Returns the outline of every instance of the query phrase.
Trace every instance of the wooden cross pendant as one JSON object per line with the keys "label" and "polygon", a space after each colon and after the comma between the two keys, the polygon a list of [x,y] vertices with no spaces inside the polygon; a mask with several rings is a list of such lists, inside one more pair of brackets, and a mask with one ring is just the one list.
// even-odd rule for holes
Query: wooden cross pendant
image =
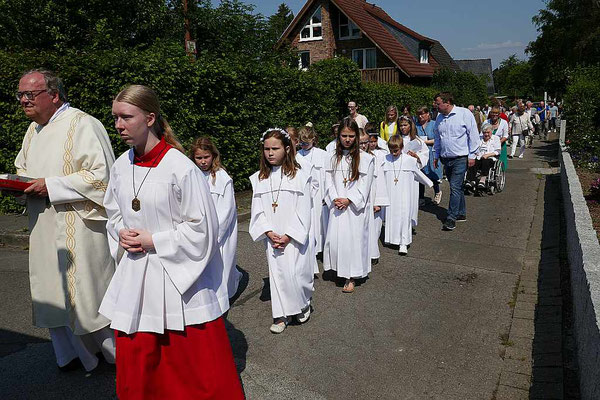
{"label": "wooden cross pendant", "polygon": [[398,180],[396,177],[394,180],[395,185],[396,183],[397,185]]}
{"label": "wooden cross pendant", "polygon": [[273,202],[272,204],[273,212],[275,213],[278,206],[278,203],[277,202]]}
{"label": "wooden cross pendant", "polygon": [[344,186],[345,187],[346,187],[348,180],[347,178],[344,178],[343,182]]}

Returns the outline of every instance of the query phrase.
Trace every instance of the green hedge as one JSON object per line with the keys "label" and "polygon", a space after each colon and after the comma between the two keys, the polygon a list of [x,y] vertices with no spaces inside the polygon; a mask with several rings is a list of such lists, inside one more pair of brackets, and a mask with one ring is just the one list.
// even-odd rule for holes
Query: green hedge
{"label": "green hedge", "polygon": [[564,114],[567,121],[567,134],[566,139],[573,157],[579,166],[600,171],[600,133],[598,129],[600,125],[600,66],[579,67],[570,75],[564,100],[565,110]]}
{"label": "green hedge", "polygon": [[[122,49],[87,52],[75,51],[58,54],[54,52],[26,51],[15,53],[0,51],[0,143],[3,150],[0,154],[0,171],[7,172],[14,171],[13,161],[21,145],[23,136],[30,121],[25,117],[14,97],[20,75],[24,70],[43,66],[57,71],[65,82],[71,104],[98,118],[107,128],[117,156],[126,150],[113,127],[111,112],[111,100],[124,85],[133,83],[149,85],[156,90],[162,102],[163,111],[184,146],[188,146],[196,136],[211,135],[222,153],[224,164],[233,177],[237,191],[249,188],[248,178],[258,167],[258,137],[267,127],[292,125],[299,126],[311,120],[321,135],[321,144],[328,143],[331,125],[347,113],[346,102],[352,98],[362,105],[361,111],[371,120],[381,121],[387,104],[410,104],[414,109],[421,105],[430,105],[435,89],[421,87],[363,84],[356,64],[344,58],[327,60],[314,64],[306,72],[272,63],[250,63],[234,58],[223,60],[201,55],[196,62],[191,62],[179,44],[159,43],[145,50]],[[0,212],[17,211],[18,207],[4,197],[0,202]]]}

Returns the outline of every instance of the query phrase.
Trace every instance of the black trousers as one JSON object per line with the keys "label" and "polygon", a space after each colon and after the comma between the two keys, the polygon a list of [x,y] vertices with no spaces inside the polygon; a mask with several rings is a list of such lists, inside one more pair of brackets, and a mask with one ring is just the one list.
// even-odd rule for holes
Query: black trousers
{"label": "black trousers", "polygon": [[476,177],[477,171],[481,171],[481,176],[487,176],[490,168],[492,168],[494,164],[494,160],[491,158],[485,159],[476,159],[474,166],[468,168],[467,175],[467,181],[475,181]]}

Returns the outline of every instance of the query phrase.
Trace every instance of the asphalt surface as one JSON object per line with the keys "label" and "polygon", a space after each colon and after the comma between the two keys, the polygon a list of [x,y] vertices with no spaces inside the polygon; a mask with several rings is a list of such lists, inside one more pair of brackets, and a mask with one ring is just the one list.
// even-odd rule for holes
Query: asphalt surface
{"label": "asphalt surface", "polygon": [[[525,160],[510,160],[505,192],[492,196],[467,198],[467,222],[458,223],[454,232],[440,231],[449,193],[447,182],[442,184],[443,198],[441,206],[429,204],[421,209],[417,233],[406,257],[399,256],[396,249],[381,247],[382,255],[370,276],[353,294],[342,294],[340,283],[320,273],[315,283],[314,313],[305,325],[291,325],[282,335],[272,335],[268,329],[272,321],[267,280],[268,274],[263,244],[252,242],[247,232],[247,222],[241,222],[238,245],[238,263],[248,281],[227,316],[227,326],[244,389],[248,399],[493,399],[498,385],[503,354],[500,336],[508,332],[512,316],[510,302],[522,268],[539,192],[543,187],[542,176],[556,147],[547,143],[537,143],[535,149],[526,152]],[[6,246],[0,249],[0,399],[115,399],[114,367],[103,364],[90,374],[81,371],[65,373],[57,369],[47,330],[32,327],[26,249]]]}

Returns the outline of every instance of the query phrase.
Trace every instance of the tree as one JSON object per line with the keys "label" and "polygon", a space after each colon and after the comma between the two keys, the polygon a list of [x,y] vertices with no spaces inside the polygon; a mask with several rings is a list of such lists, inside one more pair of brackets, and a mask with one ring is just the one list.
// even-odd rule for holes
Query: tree
{"label": "tree", "polygon": [[274,43],[278,40],[285,30],[294,19],[294,15],[290,8],[284,3],[281,3],[278,8],[277,12],[268,18],[269,32],[271,39]]}
{"label": "tree", "polygon": [[447,91],[453,93],[455,104],[466,106],[470,104],[477,105],[484,105],[487,101],[487,90],[486,83],[483,77],[480,77],[470,72],[464,71],[455,71],[445,68],[435,71],[432,81],[432,86],[441,91]]}
{"label": "tree", "polygon": [[539,34],[538,38],[529,44],[526,50],[530,56],[535,87],[542,87],[555,96],[563,94],[567,84],[568,71],[579,65],[591,65],[600,62],[600,48],[598,44],[600,39],[600,3],[595,0],[548,0],[546,8],[533,17],[533,22],[537,26]]}
{"label": "tree", "polygon": [[496,84],[496,91],[501,94],[521,98],[531,98],[537,94],[534,89],[532,76],[531,65],[528,61],[519,60],[514,54],[501,62],[498,68],[493,71],[495,86]]}

